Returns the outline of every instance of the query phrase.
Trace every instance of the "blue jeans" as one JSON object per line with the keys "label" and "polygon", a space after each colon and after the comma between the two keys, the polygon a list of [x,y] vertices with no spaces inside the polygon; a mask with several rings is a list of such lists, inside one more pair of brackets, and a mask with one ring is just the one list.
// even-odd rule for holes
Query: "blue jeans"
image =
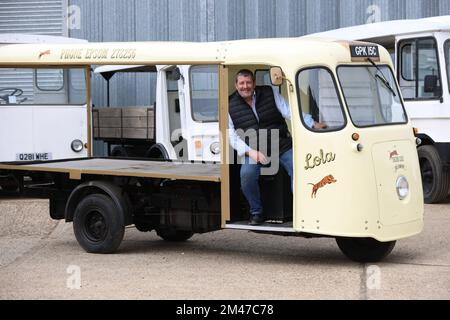
{"label": "blue jeans", "polygon": [[[261,167],[259,164],[255,164],[253,160],[245,156],[244,164],[242,164],[240,172],[241,184],[241,188],[250,206],[250,214],[262,214],[262,205],[259,184],[259,179],[261,171]],[[287,172],[290,177],[291,181],[291,192],[293,185],[293,161],[292,148],[281,155],[279,160],[281,164]]]}

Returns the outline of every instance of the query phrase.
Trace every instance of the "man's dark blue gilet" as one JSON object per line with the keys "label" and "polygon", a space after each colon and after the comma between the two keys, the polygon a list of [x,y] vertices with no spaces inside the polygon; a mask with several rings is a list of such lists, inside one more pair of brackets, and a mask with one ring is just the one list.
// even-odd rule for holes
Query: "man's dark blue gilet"
{"label": "man's dark blue gilet", "polygon": [[[292,148],[292,140],[286,122],[276,106],[273,90],[270,86],[259,86],[255,88],[256,96],[256,111],[259,118],[259,123],[251,108],[240,95],[237,91],[229,97],[229,114],[239,137],[252,149],[261,151],[264,155],[272,156],[271,151],[271,130],[279,130],[279,155],[280,155]],[[267,144],[259,143],[258,138],[264,139],[266,136],[259,131],[263,129],[267,130]],[[244,134],[240,132],[242,128]]]}

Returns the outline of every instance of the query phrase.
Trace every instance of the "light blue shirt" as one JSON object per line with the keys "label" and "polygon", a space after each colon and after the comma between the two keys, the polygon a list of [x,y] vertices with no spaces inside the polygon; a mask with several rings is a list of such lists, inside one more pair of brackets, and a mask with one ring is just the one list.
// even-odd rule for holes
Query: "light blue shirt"
{"label": "light blue shirt", "polygon": [[[229,131],[228,131],[230,143],[231,147],[236,150],[239,156],[243,156],[247,152],[251,150],[251,149],[236,133],[233,122],[231,116],[229,116]],[[284,98],[279,94],[278,89],[272,87],[276,106],[279,111],[284,119],[291,120],[291,115],[289,106],[286,102]],[[312,128],[314,124],[314,121],[311,115],[303,113],[304,122],[308,127]],[[251,108],[257,119],[259,122],[259,118],[256,111],[256,93],[253,94],[253,99]]]}

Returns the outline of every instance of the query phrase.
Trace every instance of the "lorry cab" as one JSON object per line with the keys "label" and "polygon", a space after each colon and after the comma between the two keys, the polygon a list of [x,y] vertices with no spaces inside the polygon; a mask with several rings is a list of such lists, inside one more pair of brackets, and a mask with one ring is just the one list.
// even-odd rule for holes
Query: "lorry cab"
{"label": "lorry cab", "polygon": [[170,159],[197,161],[220,162],[220,149],[218,116],[219,112],[218,89],[218,78],[217,67],[213,65],[179,65],[177,66],[162,66],[158,67],[156,91],[157,100],[156,105],[161,107],[160,112],[156,112],[157,142],[162,144],[168,152]]}
{"label": "lorry cab", "polygon": [[[270,70],[273,85],[277,78],[281,93],[289,104],[291,109],[290,129],[293,141],[294,171],[293,190],[293,212],[286,206],[280,224],[270,227],[265,231],[300,231],[306,234],[335,235],[344,252],[351,246],[363,248],[366,244],[361,238],[371,238],[384,243],[391,242],[401,233],[407,237],[422,229],[423,206],[420,171],[413,129],[405,110],[401,92],[395,79],[392,62],[388,51],[382,47],[371,43],[336,40],[327,44],[330,54],[320,54],[326,51],[320,39],[312,38],[302,44],[315,49],[289,52],[279,60],[273,57],[272,65],[229,65],[229,95],[234,89],[234,76],[239,69],[246,68],[256,70],[261,68]],[[272,196],[278,193],[278,200],[290,192],[289,180],[285,181],[280,192],[275,188],[270,189]],[[307,125],[307,115],[311,115],[315,121],[326,124],[326,129],[313,129]],[[241,221],[233,223],[233,214],[227,227],[239,229],[253,229]],[[281,41],[275,45],[287,45]],[[251,48],[240,48],[245,52]],[[228,52],[232,52],[232,45]]]}
{"label": "lorry cab", "polygon": [[413,125],[417,130],[417,135],[421,140],[421,144],[418,148],[423,185],[424,199],[426,203],[434,203],[444,201],[448,196],[450,185],[450,131],[448,130],[450,114],[450,65],[449,61],[450,41],[450,16],[441,16],[422,19],[389,21],[338,29],[310,35],[307,37],[328,37],[346,40],[355,40],[368,41],[382,45],[388,49],[394,62],[395,72],[404,100],[405,107]]}
{"label": "lorry cab", "polygon": [[[179,161],[197,161],[220,162],[220,150],[218,120],[218,80],[217,67],[209,65],[161,65],[155,66],[111,65],[97,67],[93,73],[101,74],[107,82],[107,103],[106,108],[97,107],[94,111],[94,138],[108,143],[108,155],[123,157],[139,157],[156,158]],[[138,122],[147,117],[146,112],[152,114],[144,126],[149,131],[142,136],[138,136],[134,133],[129,133],[121,127],[123,119]],[[116,74],[134,75],[143,85],[138,83],[135,96],[124,83],[127,78],[117,78]],[[132,109],[140,108],[145,118],[133,118],[129,115]],[[122,114],[122,121],[117,121],[114,131],[107,129],[112,127],[110,121],[115,115]],[[110,85],[115,85],[115,98],[111,106]],[[127,98],[135,103],[126,103]],[[111,79],[116,82],[110,83]],[[139,130],[139,126],[134,129]]]}
{"label": "lorry cab", "polygon": [[[7,162],[44,161],[61,159],[85,157],[90,156],[89,132],[87,110],[88,103],[85,99],[87,90],[85,83],[87,73],[84,68],[76,67],[61,69],[51,67],[35,68],[24,65],[4,66],[0,62],[0,162]],[[18,34],[0,34],[0,47],[6,47],[17,44],[44,44],[48,43],[67,44],[74,44],[87,43],[86,40],[54,36]],[[0,175],[0,191],[15,191],[18,187],[17,181],[9,175]],[[40,59],[50,52],[43,50],[37,55]]]}
{"label": "lorry cab", "polygon": [[[51,160],[85,157],[89,155],[87,109],[85,78],[85,68],[75,68],[61,69],[49,67],[45,68],[32,68],[24,66],[7,67],[0,64],[0,138],[0,161],[18,161]],[[31,43],[36,44],[54,43],[63,44],[74,44],[87,43],[86,40],[52,36],[16,34],[2,34],[0,38],[0,47],[5,47],[15,44]],[[39,53],[39,57],[42,58],[49,53],[45,50]]]}

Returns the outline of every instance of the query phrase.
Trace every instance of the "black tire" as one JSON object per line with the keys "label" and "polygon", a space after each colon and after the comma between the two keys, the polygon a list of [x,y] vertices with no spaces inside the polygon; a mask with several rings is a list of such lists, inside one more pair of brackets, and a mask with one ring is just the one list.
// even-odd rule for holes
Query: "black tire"
{"label": "black tire", "polygon": [[372,238],[336,238],[336,241],[342,253],[350,259],[357,262],[376,262],[380,261],[390,254],[393,249],[395,245],[396,241],[384,242],[380,242]]}
{"label": "black tire", "polygon": [[167,229],[165,228],[163,229],[158,229],[157,232],[158,236],[159,236],[166,241],[175,242],[181,242],[186,241],[192,237],[194,233],[190,231],[177,230],[172,228]]}
{"label": "black tire", "polygon": [[418,153],[420,165],[424,198],[424,202],[428,204],[441,202],[447,198],[450,185],[450,178],[448,173],[443,170],[444,169],[439,155],[435,147],[429,145],[425,145],[418,148]]}
{"label": "black tire", "polygon": [[123,239],[125,230],[124,217],[122,213],[110,197],[102,194],[92,194],[85,197],[78,205],[74,213],[73,226],[76,239],[84,250],[90,253],[112,253],[116,251],[120,245]]}

